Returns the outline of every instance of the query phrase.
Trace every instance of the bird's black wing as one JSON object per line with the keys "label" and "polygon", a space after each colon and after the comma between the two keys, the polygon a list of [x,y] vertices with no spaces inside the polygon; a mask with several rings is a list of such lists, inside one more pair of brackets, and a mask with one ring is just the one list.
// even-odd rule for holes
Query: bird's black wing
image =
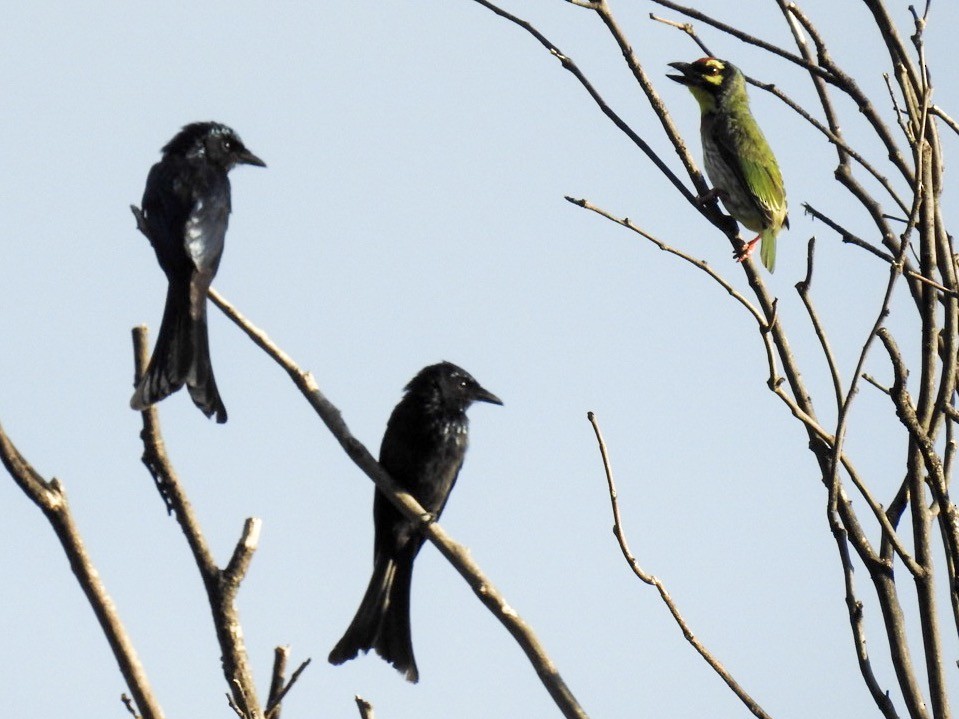
{"label": "bird's black wing", "polygon": [[156,253],[159,263],[169,279],[185,279],[192,270],[191,263],[184,246],[184,231],[186,223],[194,204],[192,193],[189,186],[190,169],[186,159],[170,155],[153,166],[149,172],[142,202],[142,209],[149,239]]}

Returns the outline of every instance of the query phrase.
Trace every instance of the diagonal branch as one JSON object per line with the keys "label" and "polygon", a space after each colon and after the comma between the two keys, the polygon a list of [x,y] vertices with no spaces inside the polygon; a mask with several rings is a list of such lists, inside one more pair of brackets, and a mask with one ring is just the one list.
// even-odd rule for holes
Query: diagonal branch
{"label": "diagonal branch", "polygon": [[598,422],[593,412],[588,412],[587,416],[593,428],[601,454],[611,502],[614,521],[613,533],[628,564],[635,575],[646,584],[655,587],[664,603],[686,639],[743,703],[752,714],[761,719],[771,718],[734,678],[731,674],[694,634],[660,579],[644,571],[630,549],[623,529],[615,484],[606,446]]}
{"label": "diagonal branch", "polygon": [[[13,479],[32,502],[45,514],[62,546],[73,571],[107,639],[122,674],[143,719],[163,719],[164,713],[157,700],[130,638],[123,625],[118,612],[86,549],[69,507],[65,490],[56,477],[47,482],[21,454],[0,425],[0,459]],[[128,710],[135,714],[131,706],[127,703]]]}
{"label": "diagonal branch", "polygon": [[690,255],[667,244],[639,227],[628,218],[620,218],[597,206],[588,200],[566,196],[565,199],[572,204],[595,213],[638,234],[651,242],[661,250],[680,258],[696,267],[705,273],[717,283],[749,312],[761,327],[768,329],[769,324],[756,307],[734,287],[704,260],[697,259]]}
{"label": "diagonal branch", "polygon": [[[555,57],[559,60],[565,70],[573,74],[601,110],[656,166],[681,194],[691,201],[695,200],[696,196],[688,190],[682,182],[656,153],[606,102],[588,79],[569,56],[560,51],[558,47],[530,23],[506,11],[487,0],[473,0],[497,15],[515,24],[528,32]],[[707,189],[704,182],[698,193],[703,194]],[[590,3],[584,7],[593,7]]]}
{"label": "diagonal branch", "polygon": [[513,609],[471,556],[468,549],[455,541],[409,493],[399,487],[348,428],[340,412],[321,392],[312,373],[304,371],[261,330],[252,324],[211,287],[208,298],[257,345],[284,369],[350,458],[376,485],[407,518],[417,523],[419,529],[467,582],[477,596],[514,638],[523,650],[553,700],[567,719],[585,719],[587,715],[569,689],[530,625]]}
{"label": "diagonal branch", "polygon": [[274,669],[274,680],[271,686],[269,698],[264,714],[266,719],[280,719],[282,701],[293,687],[303,672],[311,663],[311,658],[307,658],[291,675],[289,682],[283,684],[283,675],[289,647],[276,647],[276,661]]}

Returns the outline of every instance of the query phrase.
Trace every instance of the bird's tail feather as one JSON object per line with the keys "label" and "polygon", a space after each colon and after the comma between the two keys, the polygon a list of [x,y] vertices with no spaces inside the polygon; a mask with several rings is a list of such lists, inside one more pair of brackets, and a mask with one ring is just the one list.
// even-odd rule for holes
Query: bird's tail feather
{"label": "bird's tail feather", "polygon": [[130,402],[132,409],[142,410],[172,394],[186,383],[193,402],[209,417],[215,413],[218,424],[226,421],[227,413],[217,390],[209,354],[205,302],[201,304],[198,318],[192,319],[190,309],[190,287],[183,283],[174,281],[169,284],[164,312],[156,344],[149,364],[138,384]]}
{"label": "bird's tail feather", "polygon": [[200,305],[200,316],[192,322],[191,330],[192,336],[193,354],[186,380],[188,391],[194,403],[208,418],[215,413],[217,423],[225,423],[227,419],[227,412],[217,389],[210,356],[206,312],[205,296]]}
{"label": "bird's tail feather", "polygon": [[168,289],[165,307],[155,347],[147,368],[140,380],[131,399],[130,405],[133,409],[142,410],[168,396],[183,386],[189,370],[192,354],[192,323],[189,310],[189,291],[179,283],[171,282]]}
{"label": "bird's tail feather", "polygon": [[404,674],[409,681],[416,682],[419,677],[413,653],[409,620],[410,589],[412,572],[412,561],[398,561],[381,554],[375,559],[374,570],[365,594],[351,624],[329,654],[328,662],[338,665],[355,658],[360,651],[368,652],[372,648],[384,659]]}
{"label": "bird's tail feather", "polygon": [[762,237],[760,255],[763,265],[767,268],[770,273],[774,272],[776,256],[776,235],[771,232],[763,232]]}
{"label": "bird's tail feather", "polygon": [[419,677],[412,646],[410,620],[410,598],[413,561],[405,562],[401,561],[397,563],[392,583],[388,595],[388,602],[382,617],[382,622],[374,647],[380,656],[405,675],[406,679],[413,683],[418,682]]}

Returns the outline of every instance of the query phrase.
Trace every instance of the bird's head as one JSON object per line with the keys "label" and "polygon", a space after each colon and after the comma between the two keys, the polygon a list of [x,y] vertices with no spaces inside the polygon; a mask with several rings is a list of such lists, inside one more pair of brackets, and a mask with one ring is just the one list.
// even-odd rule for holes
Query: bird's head
{"label": "bird's head", "polygon": [[215,122],[198,122],[184,126],[181,130],[161,151],[166,155],[180,155],[190,159],[202,159],[219,166],[228,171],[238,164],[246,164],[266,167],[263,161],[247,149],[237,133],[231,127]]}
{"label": "bird's head", "polygon": [[464,411],[474,402],[485,402],[499,405],[503,404],[501,400],[483,387],[465,370],[449,362],[443,362],[423,368],[409,383],[405,389],[410,394],[424,397],[430,405],[447,410]]}
{"label": "bird's head", "polygon": [[666,75],[670,79],[687,86],[698,102],[704,113],[713,111],[719,106],[724,105],[733,98],[746,100],[745,83],[743,76],[737,67],[730,63],[713,57],[706,57],[691,63],[679,62],[670,63],[670,66],[679,71],[680,75]]}

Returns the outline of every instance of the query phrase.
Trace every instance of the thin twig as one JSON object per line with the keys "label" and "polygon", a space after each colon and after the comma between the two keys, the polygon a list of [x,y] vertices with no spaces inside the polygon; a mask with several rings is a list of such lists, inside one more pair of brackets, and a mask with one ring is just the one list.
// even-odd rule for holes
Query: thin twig
{"label": "thin twig", "polygon": [[881,383],[876,379],[867,373],[864,372],[862,375],[863,380],[872,385],[885,395],[890,395],[890,388],[886,386]]}
{"label": "thin twig", "polygon": [[[644,139],[637,133],[610,107],[572,59],[564,53],[551,41],[530,23],[502,9],[488,0],[473,0],[479,4],[528,32],[562,64],[563,68],[573,74],[605,115],[644,153],[679,192],[691,202],[695,201],[696,195],[690,191]],[[590,9],[597,9],[600,3],[581,5]],[[705,185],[699,193],[705,192]]]}
{"label": "thin twig", "polygon": [[[904,212],[908,211],[906,206],[887,177],[880,172],[859,152],[852,147],[843,139],[838,122],[834,118],[832,108],[827,96],[824,79],[813,69],[818,67],[804,49],[803,56],[820,96],[829,125],[825,125],[817,119],[773,83],[765,83],[744,74],[746,82],[773,95],[829,140],[836,147],[842,161],[847,157],[852,158],[886,190],[890,197]],[[708,57],[713,54],[699,37],[692,23],[682,23],[665,19],[650,13],[651,19],[676,28],[686,33]],[[779,0],[780,6],[784,6],[792,29],[797,25],[791,10],[796,6],[783,0]]]}
{"label": "thin twig", "polygon": [[698,46],[705,56],[712,56],[712,52],[700,38],[696,32],[694,26],[690,22],[683,23],[671,20],[656,15],[650,12],[649,18],[654,21],[659,22],[668,26],[674,27],[686,33]]}
{"label": "thin twig", "polygon": [[[762,40],[720,21],[693,8],[683,6],[669,0],[652,0],[657,4],[671,9],[691,18],[696,19],[746,43],[758,47],[797,65],[825,80],[850,96],[887,149],[889,158],[910,184],[914,181],[913,171],[906,163],[896,142],[869,98],[859,87],[857,83],[832,61],[828,55],[820,55],[818,65],[807,62],[803,57],[792,54],[775,45]],[[812,23],[796,8],[792,13],[806,26],[812,27]]]}
{"label": "thin twig", "polygon": [[[777,373],[775,360],[776,352],[770,339],[775,336],[779,324],[772,320],[775,316],[775,300],[769,310],[770,320],[765,319],[750,302],[708,264],[670,246],[640,228],[627,218],[619,218],[583,199],[578,199],[566,196],[567,201],[596,213],[640,235],[667,253],[677,256],[705,272],[746,308],[758,324],[766,350],[770,373],[767,384],[787,406],[794,417],[803,422],[810,434],[820,440],[822,449],[831,448],[835,438],[823,428],[817,419],[784,390]],[[840,453],[840,460],[854,484],[885,531],[890,537],[896,551],[910,569],[915,570],[916,565],[892,526],[882,508],[861,479],[845,453]],[[875,556],[864,535],[856,532],[856,547],[863,561],[875,561]]]}
{"label": "thin twig", "polygon": [[941,108],[937,105],[933,105],[929,108],[930,114],[937,116],[951,129],[959,136],[959,122],[956,121]]}
{"label": "thin twig", "polygon": [[311,662],[311,658],[306,658],[293,673],[288,683],[274,696],[272,696],[265,711],[265,715],[266,719],[279,719],[281,708],[281,703],[288,693],[293,687],[303,672]]}
{"label": "thin twig", "polygon": [[837,407],[842,403],[842,383],[837,363],[827,336],[818,314],[813,305],[810,295],[814,264],[815,237],[811,237],[807,245],[807,271],[804,279],[795,285],[797,291],[805,307],[824,354],[833,384]]}
{"label": "thin twig", "polygon": [[646,584],[655,587],[686,639],[736,695],[753,715],[762,719],[771,719],[761,707],[743,688],[715,656],[702,643],[694,634],[660,579],[644,571],[630,549],[623,529],[617,493],[606,445],[596,417],[593,412],[588,412],[587,417],[593,428],[599,446],[608,487],[614,521],[613,530],[621,551],[634,574]]}
{"label": "thin twig", "polygon": [[[854,245],[862,248],[889,264],[895,261],[894,256],[878,248],[855,235],[841,225],[807,203],[803,203],[804,211],[814,218],[821,221],[839,234],[843,243]],[[959,296],[959,292],[952,290],[940,283],[912,269],[908,269],[904,266],[902,274],[907,277],[934,288],[942,293],[952,296]]]}
{"label": "thin twig", "polygon": [[722,287],[725,291],[739,302],[753,317],[761,327],[771,326],[756,307],[704,260],[697,259],[692,256],[665,243],[636,225],[628,218],[620,218],[597,206],[588,200],[569,196],[565,196],[566,200],[572,204],[595,213],[638,234],[651,242],[661,250],[680,258],[704,272]]}
{"label": "thin twig", "polygon": [[154,693],[129,635],[126,631],[118,611],[90,557],[70,509],[65,488],[56,478],[46,481],[22,455],[0,425],[0,461],[23,492],[44,514],[61,544],[71,568],[103,631],[123,677],[143,719],[163,719],[164,713]]}
{"label": "thin twig", "polygon": [[860,670],[867,687],[875,702],[886,719],[898,719],[898,715],[887,690],[882,689],[872,667],[867,648],[863,604],[856,594],[854,580],[854,569],[850,554],[846,531],[842,526],[837,513],[829,512],[828,522],[838,546],[841,564],[843,571],[847,610],[854,640],[854,645]]}

